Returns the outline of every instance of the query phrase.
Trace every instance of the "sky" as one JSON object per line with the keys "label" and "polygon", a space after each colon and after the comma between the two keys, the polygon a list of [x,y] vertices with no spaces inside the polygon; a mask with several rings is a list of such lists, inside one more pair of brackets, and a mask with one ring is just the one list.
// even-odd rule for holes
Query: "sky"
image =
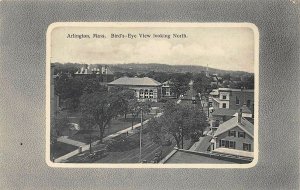
{"label": "sky", "polygon": [[[69,63],[102,64],[147,63],[158,63],[174,65],[200,65],[218,69],[239,71],[254,72],[254,57],[255,53],[254,46],[254,34],[252,29],[245,27],[85,27],[80,27],[62,26],[53,29],[51,33],[51,62]],[[136,39],[122,38],[111,38],[112,34],[129,36],[127,34],[136,35]],[[89,35],[91,38],[68,38],[68,35]],[[170,38],[161,38],[153,37],[153,34],[166,36],[170,34]],[[184,34],[186,38],[172,38],[173,34],[179,35]],[[103,35],[107,38],[93,38],[93,34]],[[149,34],[150,38],[141,38],[138,34]]]}

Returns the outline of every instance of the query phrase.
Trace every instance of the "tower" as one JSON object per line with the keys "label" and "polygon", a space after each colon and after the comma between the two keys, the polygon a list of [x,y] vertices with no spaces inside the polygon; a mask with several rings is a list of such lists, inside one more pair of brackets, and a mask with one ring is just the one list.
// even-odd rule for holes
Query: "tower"
{"label": "tower", "polygon": [[207,63],[206,72],[206,77],[209,77],[208,69],[208,65]]}

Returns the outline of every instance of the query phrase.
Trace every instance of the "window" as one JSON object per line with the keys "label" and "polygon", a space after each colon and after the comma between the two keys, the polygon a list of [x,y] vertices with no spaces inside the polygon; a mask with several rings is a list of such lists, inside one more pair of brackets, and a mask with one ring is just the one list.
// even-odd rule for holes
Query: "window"
{"label": "window", "polygon": [[144,92],[142,88],[140,91],[139,89],[139,98],[143,98],[144,96]]}
{"label": "window", "polygon": [[146,90],[144,91],[145,97],[146,98],[148,98],[148,90]]}
{"label": "window", "polygon": [[245,132],[238,132],[238,137],[246,138],[245,137]]}
{"label": "window", "polygon": [[222,95],[224,96],[221,98],[226,99],[226,95]]}
{"label": "window", "polygon": [[235,149],[235,142],[233,141],[229,141],[229,148]]}
{"label": "window", "polygon": [[240,101],[236,95],[236,105],[239,105],[240,103]]}
{"label": "window", "polygon": [[229,141],[225,141],[225,148],[229,148]]}
{"label": "window", "polygon": [[229,130],[228,132],[228,136],[232,136],[236,137],[236,131],[232,130]]}
{"label": "window", "polygon": [[246,151],[251,151],[251,144],[243,143],[243,150]]}
{"label": "window", "polygon": [[220,123],[219,119],[218,121],[217,119],[215,122],[215,127],[219,127]]}
{"label": "window", "polygon": [[250,107],[251,101],[252,100],[247,100],[247,107]]}
{"label": "window", "polygon": [[224,140],[220,140],[219,143],[219,147],[222,147],[235,149],[236,145],[236,142],[234,141]]}
{"label": "window", "polygon": [[223,103],[222,106],[222,108],[226,108],[226,103]]}
{"label": "window", "polygon": [[150,90],[149,93],[150,98],[153,98],[153,90]]}

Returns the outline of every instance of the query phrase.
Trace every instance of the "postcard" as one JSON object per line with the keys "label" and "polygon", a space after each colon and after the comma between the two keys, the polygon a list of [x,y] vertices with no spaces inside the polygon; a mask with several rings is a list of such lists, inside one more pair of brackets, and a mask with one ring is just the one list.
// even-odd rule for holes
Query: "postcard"
{"label": "postcard", "polygon": [[68,23],[52,23],[47,30],[46,85],[46,163],[52,167],[87,168],[249,168],[256,165],[259,153],[258,148],[258,93],[259,35],[257,27],[250,23],[95,23],[72,22]]}

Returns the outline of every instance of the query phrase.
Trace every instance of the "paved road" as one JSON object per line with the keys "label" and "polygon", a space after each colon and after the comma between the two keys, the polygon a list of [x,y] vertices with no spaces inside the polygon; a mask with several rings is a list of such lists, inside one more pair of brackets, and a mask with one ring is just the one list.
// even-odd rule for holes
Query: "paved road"
{"label": "paved road", "polygon": [[[119,131],[104,138],[103,137],[103,141],[105,141],[113,138],[114,137],[118,136],[124,133],[131,133],[132,131],[132,127],[129,127],[129,128]],[[55,158],[55,162],[61,162],[70,158],[80,153],[78,149],[71,152],[56,159]],[[83,142],[76,141],[69,139],[64,138],[59,140],[65,140],[64,144],[65,143],[70,144],[70,143],[77,144],[74,146],[76,146]],[[82,147],[82,151],[90,150],[89,149],[89,144],[84,144],[80,145]],[[141,123],[140,123],[133,126],[133,129],[139,128],[141,125]],[[97,145],[95,144],[99,143],[99,140],[96,141],[91,144],[93,145]],[[163,114],[161,112],[154,117],[159,117]],[[149,120],[150,119],[143,121],[143,124],[146,124]]]}
{"label": "paved road", "polygon": [[[151,162],[154,158],[155,157],[155,153],[159,153],[162,152],[162,157],[164,157],[172,151],[175,145],[174,141],[173,144],[169,146],[163,146],[163,147],[157,144],[153,143],[149,135],[150,134],[143,134],[142,158],[141,161],[146,160],[147,162]],[[134,147],[136,148],[126,151],[114,152],[110,152],[107,156],[96,161],[98,163],[139,163],[139,147]],[[135,134],[135,137],[130,137],[133,138],[139,138],[139,134]]]}

